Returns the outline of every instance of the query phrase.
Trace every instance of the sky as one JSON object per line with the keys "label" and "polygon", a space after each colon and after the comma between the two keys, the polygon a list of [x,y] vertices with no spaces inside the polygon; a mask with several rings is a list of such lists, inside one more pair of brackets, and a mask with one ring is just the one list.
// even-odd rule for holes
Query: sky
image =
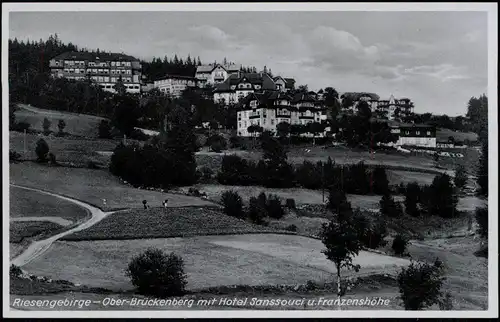
{"label": "sky", "polygon": [[199,56],[204,63],[228,61],[259,68],[266,66],[276,75],[295,78],[298,85],[307,84],[312,91],[331,86],[341,92],[372,92],[387,100],[391,94],[398,98],[407,97],[414,101],[416,113],[429,112],[454,116],[464,114],[470,97],[487,93],[488,81],[487,12],[390,12],[386,11],[330,12],[81,12],[11,12],[9,22],[10,38],[38,40],[56,32],[63,42],[71,42],[80,47],[125,53],[148,61],[154,57]]}

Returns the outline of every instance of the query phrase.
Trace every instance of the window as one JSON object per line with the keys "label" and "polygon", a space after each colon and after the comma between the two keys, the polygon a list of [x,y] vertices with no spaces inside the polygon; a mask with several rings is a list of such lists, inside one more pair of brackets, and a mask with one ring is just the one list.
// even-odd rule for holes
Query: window
{"label": "window", "polygon": [[420,131],[416,131],[416,135],[420,135]]}
{"label": "window", "polygon": [[263,125],[267,124],[266,123],[266,119],[263,120]]}
{"label": "window", "polygon": [[274,125],[274,119],[271,119],[271,125]]}
{"label": "window", "polygon": [[239,128],[243,127],[242,126],[242,122],[239,122],[238,125]]}
{"label": "window", "polygon": [[427,131],[427,135],[430,136],[431,134],[431,132],[429,131]]}

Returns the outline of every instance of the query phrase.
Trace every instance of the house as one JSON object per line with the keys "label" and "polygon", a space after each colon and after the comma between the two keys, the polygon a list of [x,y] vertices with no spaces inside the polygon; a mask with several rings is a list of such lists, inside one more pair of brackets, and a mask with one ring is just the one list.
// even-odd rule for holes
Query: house
{"label": "house", "polygon": [[295,89],[295,80],[292,78],[284,78],[280,76],[276,76],[278,77],[274,77],[273,80],[276,86],[276,88],[278,91],[287,92]]}
{"label": "house", "polygon": [[195,77],[198,81],[200,87],[204,87],[208,85],[214,86],[223,82],[231,75],[236,73],[240,71],[242,66],[239,64],[221,64],[213,63],[215,64],[202,65],[198,66],[195,75]]}
{"label": "house", "polygon": [[219,103],[234,104],[240,102],[238,101],[252,93],[257,93],[267,91],[278,91],[274,80],[266,73],[261,72],[259,73],[248,73],[238,72],[238,73],[230,75],[224,82],[216,86],[213,95],[214,102]]}
{"label": "house", "polygon": [[108,53],[102,52],[98,53],[82,52],[66,52],[52,58],[49,62],[52,77],[57,78],[64,78],[74,80],[81,80],[90,79],[96,83],[104,90],[111,92],[115,92],[114,88],[117,82],[121,79],[128,93],[140,93],[141,89],[142,73],[142,66],[139,59],[128,55],[115,53]]}
{"label": "house", "polygon": [[[256,93],[251,93],[241,99],[235,107],[237,110],[237,130],[238,136],[253,136],[247,129],[252,125],[262,126],[263,130],[270,131],[277,135],[277,124],[284,122],[293,125],[306,125],[313,122],[320,123],[326,120],[326,112],[324,108],[319,108],[316,104],[315,99],[306,93],[302,93],[291,95],[275,90]],[[312,136],[312,133],[304,133],[305,136]],[[325,133],[317,133],[320,137],[325,135]]]}
{"label": "house", "polygon": [[394,122],[390,124],[391,129],[391,133],[398,135],[398,140],[395,145],[398,146],[411,146],[428,147],[433,148],[437,147],[436,131],[436,127],[431,125],[419,124],[397,123]]}
{"label": "house", "polygon": [[158,88],[162,92],[173,97],[180,97],[182,93],[186,88],[190,87],[192,88],[197,86],[198,80],[194,77],[174,75],[167,75],[159,79],[154,81],[154,88]]}
{"label": "house", "polygon": [[414,103],[408,98],[404,98],[396,99],[392,94],[389,99],[380,99],[379,95],[374,93],[358,92],[346,92],[341,95],[340,100],[341,104],[346,99],[352,100],[353,104],[347,109],[351,112],[357,112],[357,107],[360,102],[364,101],[369,105],[372,112],[373,113],[377,114],[377,117],[384,118],[389,120],[400,119],[413,114],[414,112]]}

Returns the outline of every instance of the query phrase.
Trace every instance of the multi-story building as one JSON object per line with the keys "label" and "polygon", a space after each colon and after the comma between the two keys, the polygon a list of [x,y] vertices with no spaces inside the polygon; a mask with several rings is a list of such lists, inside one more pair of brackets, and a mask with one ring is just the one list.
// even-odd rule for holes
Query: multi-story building
{"label": "multi-story building", "polygon": [[437,145],[436,131],[436,127],[431,125],[420,124],[394,123],[390,124],[391,129],[391,133],[398,135],[398,141],[394,144],[397,146],[414,146],[435,148]]}
{"label": "multi-story building", "polygon": [[247,96],[251,93],[258,93],[266,91],[278,91],[277,87],[272,77],[267,74],[262,72],[258,73],[246,73],[238,72],[238,73],[230,75],[224,82],[216,86],[213,97],[215,103],[225,102],[227,104],[234,104],[239,102],[239,100]]}
{"label": "multi-story building", "polygon": [[107,53],[71,52],[66,52],[51,59],[49,63],[53,77],[62,77],[75,80],[82,80],[89,78],[95,82],[106,91],[115,92],[114,85],[121,79],[126,88],[127,92],[134,93],[140,93],[141,89],[141,85],[142,67],[140,61],[136,58],[125,54]]}
{"label": "multi-story building", "polygon": [[[237,132],[239,136],[253,136],[248,132],[248,128],[252,125],[262,126],[263,130],[267,130],[277,134],[276,126],[280,123],[285,122],[291,125],[306,125],[312,122],[321,123],[326,120],[326,113],[325,109],[316,105],[316,100],[312,97],[305,93],[299,93],[292,96],[286,93],[273,90],[260,93],[250,93],[235,106],[237,110]],[[305,133],[302,135],[312,136],[312,133]],[[325,133],[321,133],[316,136],[324,136]]]}
{"label": "multi-story building", "polygon": [[182,93],[185,89],[189,87],[194,88],[192,87],[197,87],[198,80],[194,77],[183,76],[173,75],[167,75],[160,79],[154,81],[154,88],[158,88],[162,92],[173,97],[180,97]]}
{"label": "multi-story building", "polygon": [[406,98],[395,99],[392,94],[388,100],[381,100],[377,94],[371,93],[355,93],[349,92],[341,95],[340,100],[342,102],[346,99],[352,100],[353,104],[347,108],[347,111],[356,112],[358,104],[363,101],[367,103],[370,107],[372,112],[376,114],[378,118],[383,118],[391,120],[404,118],[406,116],[411,116],[414,112],[414,103],[410,99]]}
{"label": "multi-story building", "polygon": [[198,81],[200,87],[204,87],[208,85],[214,86],[223,82],[231,75],[236,73],[240,71],[242,66],[238,64],[221,64],[213,63],[215,64],[202,65],[198,66],[195,75],[195,77]]}

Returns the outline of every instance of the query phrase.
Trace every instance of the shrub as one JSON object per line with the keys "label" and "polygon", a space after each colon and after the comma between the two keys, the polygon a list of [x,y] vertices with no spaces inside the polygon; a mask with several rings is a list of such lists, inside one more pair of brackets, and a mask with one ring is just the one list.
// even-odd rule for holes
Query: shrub
{"label": "shrub", "polygon": [[230,138],[230,144],[231,148],[238,148],[242,147],[242,142],[241,138],[235,135],[232,135]]}
{"label": "shrub", "polygon": [[39,139],[36,144],[35,151],[35,152],[37,156],[37,161],[40,162],[46,162],[47,160],[48,155],[49,151],[49,147],[47,143],[44,139]]}
{"label": "shrub", "polygon": [[257,172],[258,172],[254,163],[248,161],[236,155],[225,155],[222,160],[221,168],[218,174],[218,182],[225,185],[250,185],[258,183],[256,176]]}
{"label": "shrub", "polygon": [[51,165],[57,165],[56,157],[53,153],[49,152],[48,155],[48,160]]}
{"label": "shrub", "polygon": [[51,134],[50,133],[51,131],[50,130],[51,122],[46,118],[44,118],[42,126],[43,126],[43,131],[45,135]]}
{"label": "shrub", "polygon": [[373,193],[378,194],[385,194],[389,192],[389,180],[388,180],[385,168],[378,166],[373,170]]}
{"label": "shrub", "polygon": [[439,303],[440,310],[449,311],[453,310],[453,303],[451,294],[448,291],[443,298],[443,299],[440,300]]}
{"label": "shrub", "polygon": [[142,131],[138,129],[133,129],[130,133],[130,138],[135,140],[142,141],[146,141],[150,139],[150,136],[146,134]]}
{"label": "shrub", "polygon": [[30,130],[31,124],[27,122],[17,122],[13,128],[14,131],[22,132],[26,131],[27,132]]}
{"label": "shrub", "polygon": [[296,209],[296,204],[295,199],[291,198],[287,198],[289,199],[286,199],[286,203],[285,203],[287,208],[292,209]]}
{"label": "shrub", "polygon": [[399,274],[397,279],[399,287],[401,299],[402,299],[406,310],[421,310],[426,307],[439,303],[441,294],[441,289],[444,279],[442,275],[442,269],[427,263],[420,263],[412,262],[407,268],[403,268]]}
{"label": "shrub", "polygon": [[65,121],[62,119],[61,118],[58,122],[58,127],[59,133],[63,133],[64,129],[65,129],[66,125]]}
{"label": "shrub", "polygon": [[381,213],[389,217],[395,218],[401,216],[402,212],[401,206],[397,203],[394,200],[392,196],[388,193],[387,193],[382,196],[382,197],[380,201],[380,209]]}
{"label": "shrub", "polygon": [[15,151],[11,150],[9,150],[9,161],[12,162],[16,162],[20,160],[21,156],[20,154]]}
{"label": "shrub", "polygon": [[478,227],[478,231],[479,235],[483,238],[488,238],[488,208],[476,208],[475,213],[476,223],[477,221]]}
{"label": "shrub", "polygon": [[265,201],[263,204],[262,201],[255,197],[251,197],[249,201],[249,208],[248,215],[251,221],[256,224],[261,224],[263,223],[263,219],[267,216],[267,213],[265,207]]}
{"label": "shrub", "polygon": [[129,264],[125,275],[130,278],[133,285],[137,287],[140,294],[149,295],[160,297],[179,296],[184,294],[187,283],[187,277],[184,271],[184,263],[181,257],[173,253],[167,254],[159,249],[150,248],[143,253],[133,258]]}
{"label": "shrub", "polygon": [[237,192],[231,191],[225,191],[222,195],[222,196],[221,200],[224,207],[224,212],[226,215],[238,218],[244,218],[243,203],[242,199]]}
{"label": "shrub", "polygon": [[98,136],[99,138],[108,139],[112,137],[111,134],[111,125],[109,121],[103,120],[99,123],[98,130]]}
{"label": "shrub", "polygon": [[429,198],[429,210],[430,214],[434,215],[438,215],[442,217],[447,218],[455,217],[458,213],[456,209],[458,199],[455,193],[453,186],[451,182],[451,178],[446,174],[436,175],[429,189],[427,197]]}
{"label": "shrub", "polygon": [[212,178],[214,174],[213,170],[210,167],[204,166],[200,168],[200,171],[202,179],[206,181],[210,181]]}
{"label": "shrub", "polygon": [[460,190],[462,190],[466,184],[468,179],[467,174],[467,173],[464,166],[463,165],[459,165],[455,171],[454,182],[455,186]]}
{"label": "shrub", "polygon": [[12,264],[11,265],[9,271],[10,277],[13,278],[19,278],[22,274],[23,273],[20,267],[16,265]]}
{"label": "shrub", "polygon": [[322,182],[323,178],[321,174],[321,167],[318,167],[309,161],[304,161],[296,170],[296,180],[299,185],[304,188],[311,189],[320,189],[322,186]]}
{"label": "shrub", "polygon": [[404,255],[405,252],[409,241],[407,238],[400,234],[398,234],[394,239],[392,244],[392,248],[395,254],[398,255]]}
{"label": "shrub", "polygon": [[372,249],[376,249],[380,247],[384,247],[388,242],[384,239],[387,235],[387,226],[383,218],[379,218],[378,220],[367,228],[365,234],[363,234],[361,241],[365,247]]}
{"label": "shrub", "polygon": [[404,192],[405,198],[405,202],[404,200],[406,214],[410,215],[408,216],[416,217],[420,216],[420,210],[418,206],[420,193],[420,189],[419,185],[415,182],[408,184]]}
{"label": "shrub", "polygon": [[274,195],[269,195],[267,198],[267,205],[266,207],[268,216],[275,219],[281,219],[285,214],[285,212],[281,202],[281,200],[278,196]]}
{"label": "shrub", "polygon": [[224,137],[220,135],[216,134],[211,136],[210,136],[207,140],[205,144],[211,147],[212,151],[216,152],[220,152],[223,150],[227,149],[227,143]]}
{"label": "shrub", "polygon": [[290,225],[285,228],[285,230],[293,232],[296,232],[297,230],[297,226],[293,224]]}

